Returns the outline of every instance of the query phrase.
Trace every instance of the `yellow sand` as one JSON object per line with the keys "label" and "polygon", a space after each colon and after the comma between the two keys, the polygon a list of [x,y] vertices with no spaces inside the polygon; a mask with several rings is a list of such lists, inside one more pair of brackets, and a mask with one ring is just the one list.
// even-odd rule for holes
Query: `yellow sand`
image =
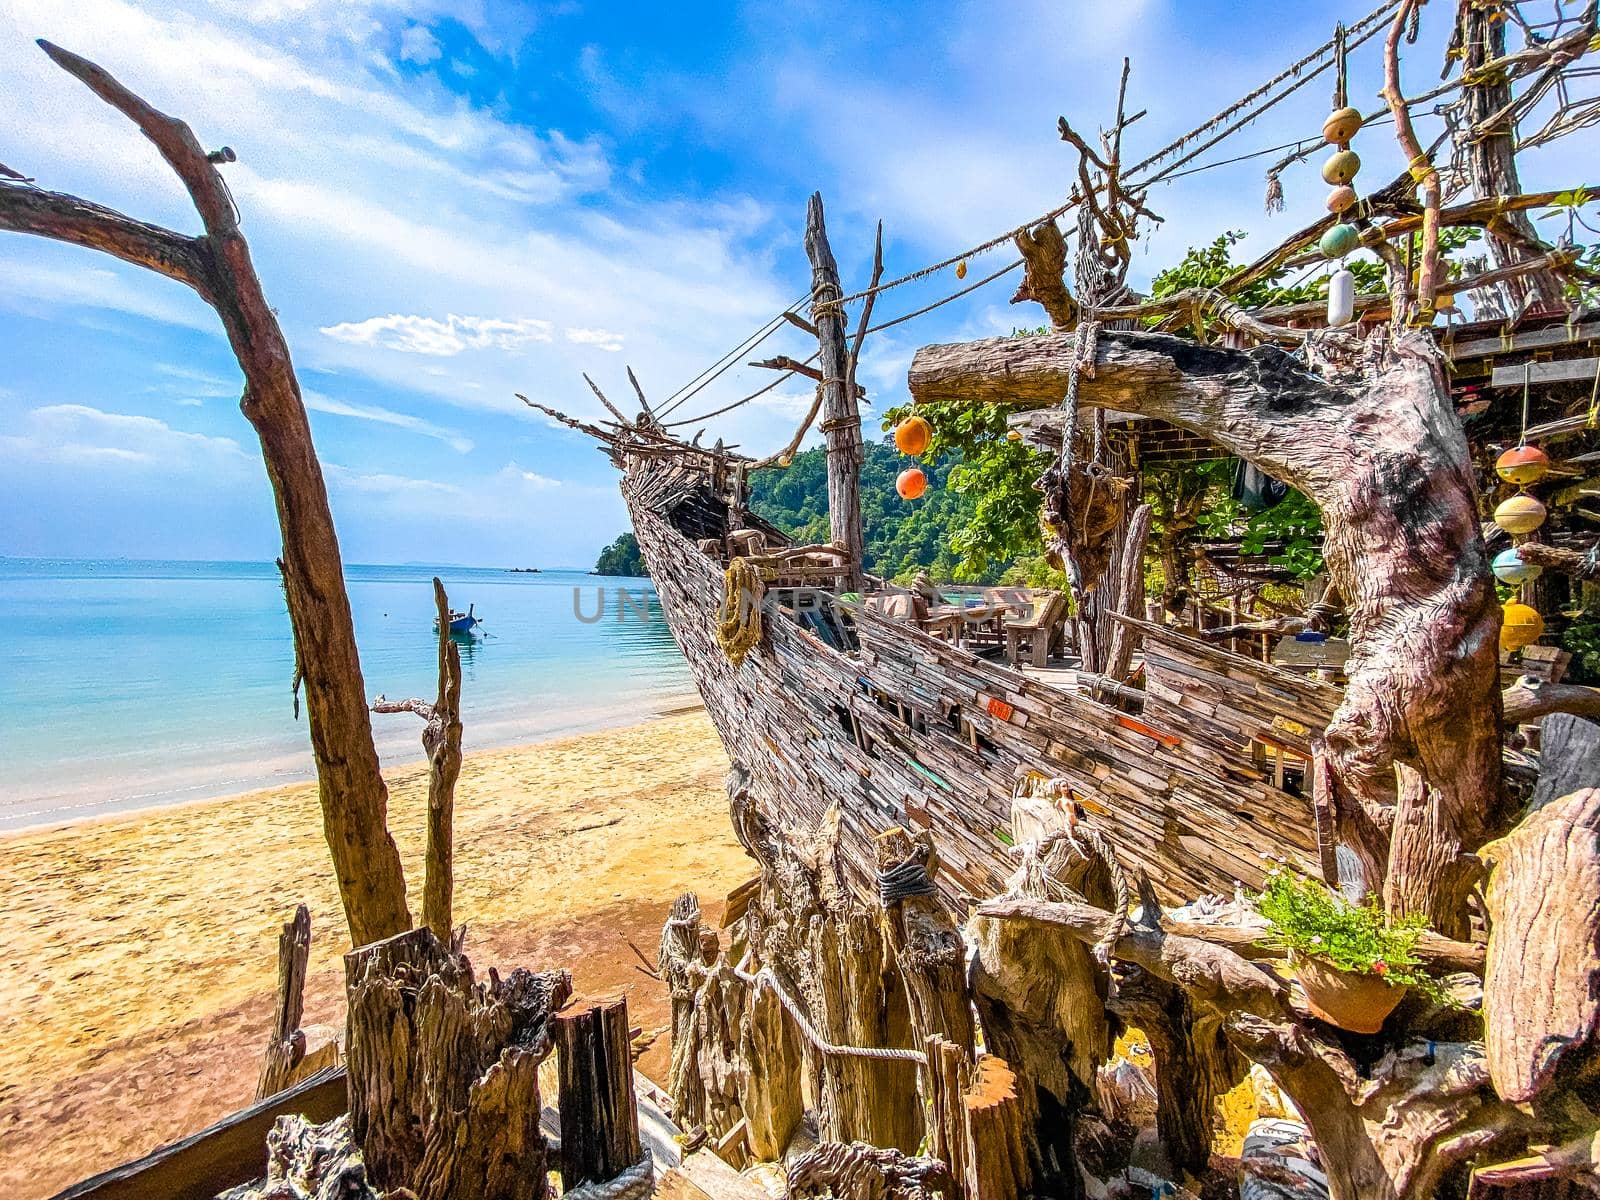
{"label": "yellow sand", "polygon": [[[111,817],[0,840],[0,1171],[0,1193],[22,1200],[45,1196],[78,1179],[202,1127],[250,1100],[270,1018],[278,929],[301,900],[310,905],[314,934],[306,1022],[342,1023],[339,964],[345,933],[312,785],[294,785],[226,799]],[[678,891],[695,888],[710,910],[754,868],[730,834],[722,777],[728,763],[705,714],[698,710],[633,727],[468,757],[457,792],[455,916],[470,925],[467,949],[475,964],[571,968],[580,994],[628,989],[634,1022],[652,1030],[665,1023],[661,988],[634,967],[633,940],[652,960],[661,922]],[[390,771],[390,824],[406,866],[414,908],[418,906],[427,772],[417,765]]]}

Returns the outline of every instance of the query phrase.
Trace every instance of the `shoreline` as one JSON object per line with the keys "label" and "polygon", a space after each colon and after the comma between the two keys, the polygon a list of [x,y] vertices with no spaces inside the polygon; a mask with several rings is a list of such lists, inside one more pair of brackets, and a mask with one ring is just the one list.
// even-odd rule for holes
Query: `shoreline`
{"label": "shoreline", "polygon": [[[99,815],[0,836],[0,904],[6,908],[8,936],[0,944],[0,1188],[18,1200],[42,1200],[67,1185],[198,1130],[250,1101],[273,1013],[278,932],[300,902],[311,911],[313,933],[303,1024],[343,1025],[345,921],[323,832],[316,782],[310,781],[219,798]],[[733,836],[724,781],[729,761],[703,708],[685,705],[681,711],[630,725],[466,755],[456,793],[454,921],[468,928],[466,948],[476,971],[569,968],[577,996],[628,995],[630,1019],[650,1041],[641,1069],[665,1072],[671,1006],[663,984],[640,970],[632,946],[653,947],[676,895],[694,889],[714,921],[727,894],[750,878],[755,867]],[[405,867],[411,908],[420,908],[427,809],[427,764],[384,767],[389,790],[388,828]]]}
{"label": "shoreline", "polygon": [[[251,786],[203,795],[188,795],[172,791],[165,800],[139,797],[124,806],[114,799],[84,804],[89,811],[12,826],[0,824],[0,845],[29,837],[65,832],[78,827],[123,819],[146,819],[157,813],[238,801],[263,792],[316,784],[315,767],[308,762],[303,769],[296,769]],[[647,711],[618,711],[572,728],[551,731],[548,735],[491,741],[464,749],[463,760],[484,755],[513,752],[536,746],[548,747],[610,731],[626,730],[704,709],[704,703],[696,691],[665,696],[650,705]],[[410,773],[426,767],[426,760],[420,754],[381,763],[385,777]],[[200,784],[186,790],[205,791],[208,785]]]}

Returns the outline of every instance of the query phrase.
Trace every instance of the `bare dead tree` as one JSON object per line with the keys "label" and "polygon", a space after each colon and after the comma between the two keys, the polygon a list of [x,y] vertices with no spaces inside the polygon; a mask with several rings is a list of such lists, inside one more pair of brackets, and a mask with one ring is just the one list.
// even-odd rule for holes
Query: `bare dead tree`
{"label": "bare dead tree", "polygon": [[97,65],[42,40],[39,44],[51,60],[136,125],[185,185],[205,231],[194,237],[142,222],[87,200],[8,179],[0,182],[0,230],[27,233],[105,252],[189,286],[217,312],[247,382],[240,407],[258,435],[284,541],[280,565],[296,650],[296,688],[303,684],[325,829],[353,942],[358,946],[407,930],[411,924],[400,857],[386,827],[387,795],[373,739],[338,541],[323,477],[287,342],[262,290],[234,205],[216,165],[234,159],[227,148],[208,154],[186,123],[156,110]]}
{"label": "bare dead tree", "polygon": [[449,942],[452,928],[454,791],[461,769],[463,724],[460,717],[461,673],[460,651],[450,632],[450,608],[447,593],[439,577],[433,579],[438,627],[438,694],[433,703],[416,698],[393,702],[380,695],[371,707],[374,713],[413,712],[426,721],[421,739],[429,764],[428,817],[425,860],[424,901],[424,923],[443,942]]}

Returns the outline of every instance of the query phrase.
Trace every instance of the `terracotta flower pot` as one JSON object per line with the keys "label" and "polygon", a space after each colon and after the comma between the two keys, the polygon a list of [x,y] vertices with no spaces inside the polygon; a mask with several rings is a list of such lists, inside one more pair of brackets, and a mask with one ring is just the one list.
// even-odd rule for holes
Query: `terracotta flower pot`
{"label": "terracotta flower pot", "polygon": [[1366,1034],[1376,1033],[1406,993],[1407,988],[1388,983],[1381,976],[1341,970],[1318,959],[1296,956],[1295,969],[1306,995],[1309,1008],[1318,1017],[1348,1031]]}

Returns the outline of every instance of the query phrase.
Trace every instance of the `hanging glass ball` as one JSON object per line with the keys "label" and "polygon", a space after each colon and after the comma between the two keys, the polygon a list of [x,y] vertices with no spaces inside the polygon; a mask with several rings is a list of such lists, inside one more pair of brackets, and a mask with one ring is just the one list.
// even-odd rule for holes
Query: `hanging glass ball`
{"label": "hanging glass ball", "polygon": [[896,483],[896,490],[900,497],[907,500],[914,500],[922,496],[926,490],[927,480],[925,473],[917,468],[909,468],[898,475]]}
{"label": "hanging glass ball", "polygon": [[1496,472],[1504,480],[1519,485],[1532,484],[1543,478],[1550,470],[1550,461],[1545,452],[1534,446],[1521,445],[1504,451],[1496,461]]}
{"label": "hanging glass ball", "polygon": [[1336,187],[1330,192],[1327,201],[1328,211],[1335,214],[1343,213],[1354,205],[1357,199],[1356,190],[1347,183]]}
{"label": "hanging glass ball", "polygon": [[1506,652],[1514,652],[1534,643],[1544,633],[1544,621],[1537,610],[1519,601],[1513,600],[1504,605],[1500,638],[1501,649]]}
{"label": "hanging glass ball", "polygon": [[928,422],[920,416],[912,416],[900,422],[895,429],[894,438],[897,449],[903,454],[914,457],[922,455],[931,446],[932,430]]}
{"label": "hanging glass ball", "polygon": [[1319,248],[1326,257],[1334,260],[1341,259],[1359,246],[1360,240],[1359,231],[1351,224],[1341,222],[1332,226],[1324,233],[1319,241]]}
{"label": "hanging glass ball", "polygon": [[1494,511],[1494,521],[1502,529],[1511,534],[1529,533],[1539,528],[1546,520],[1546,510],[1544,505],[1534,497],[1519,493],[1502,502]]}
{"label": "hanging glass ball", "polygon": [[1494,559],[1492,565],[1493,574],[1501,581],[1513,585],[1520,585],[1538,578],[1542,571],[1542,567],[1524,562],[1516,548],[1510,548],[1499,553]]}
{"label": "hanging glass ball", "polygon": [[1325,121],[1322,130],[1325,141],[1330,144],[1340,146],[1346,145],[1360,128],[1363,122],[1362,114],[1356,108],[1347,106],[1333,111]]}
{"label": "hanging glass ball", "polygon": [[1322,168],[1322,177],[1326,183],[1335,186],[1351,183],[1359,171],[1361,164],[1360,158],[1354,151],[1343,149],[1336,152],[1327,159]]}

